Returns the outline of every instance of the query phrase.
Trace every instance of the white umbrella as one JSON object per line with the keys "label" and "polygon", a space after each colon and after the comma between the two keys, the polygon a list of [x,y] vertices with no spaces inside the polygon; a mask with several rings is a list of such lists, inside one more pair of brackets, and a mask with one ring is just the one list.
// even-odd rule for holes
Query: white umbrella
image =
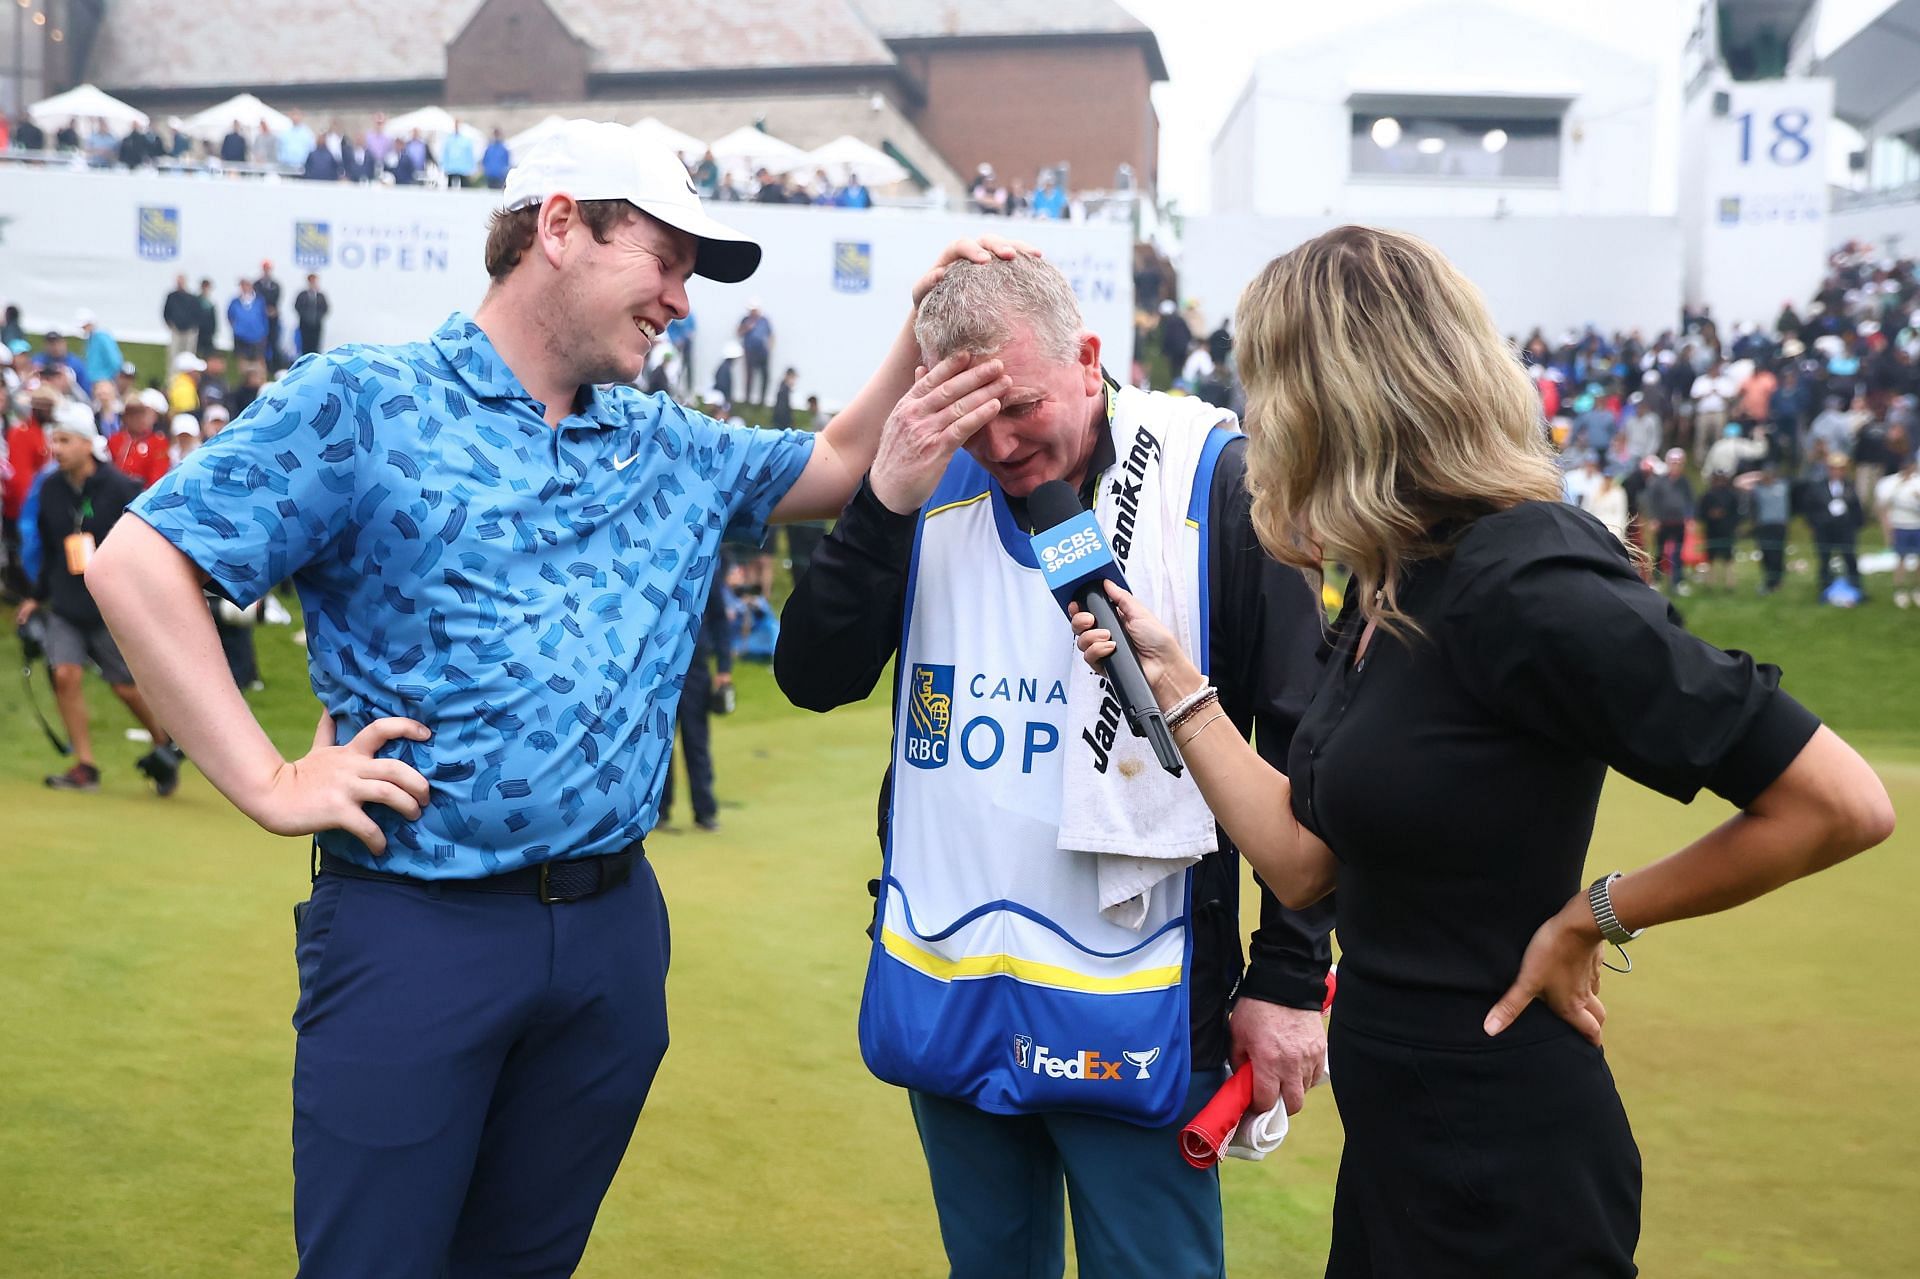
{"label": "white umbrella", "polygon": [[264,123],[270,133],[278,135],[292,126],[289,118],[250,93],[242,93],[189,117],[184,123],[185,131],[191,136],[212,141],[222,140],[237,121],[244,137],[252,139]]}
{"label": "white umbrella", "polygon": [[743,126],[712,142],[710,149],[722,167],[738,166],[753,171],[763,167],[777,174],[803,169],[808,153],[793,145],[750,126]]}
{"label": "white umbrella", "polygon": [[513,156],[518,157],[545,139],[566,123],[566,118],[556,114],[550,114],[536,124],[507,140],[506,145]]}
{"label": "white umbrella", "polygon": [[664,146],[675,154],[697,161],[707,148],[702,140],[673,128],[654,117],[645,117],[630,127],[633,133],[648,140]]}
{"label": "white umbrella", "polygon": [[823,169],[836,178],[842,178],[850,173],[858,178],[862,184],[871,187],[887,187],[907,180],[910,176],[906,168],[884,152],[850,135],[844,135],[806,154],[804,164]]}
{"label": "white umbrella", "polygon": [[70,120],[85,121],[102,118],[111,126],[123,128],[148,126],[149,117],[126,103],[111,96],[89,83],[30,105],[27,110],[30,117],[44,128],[56,128]]}

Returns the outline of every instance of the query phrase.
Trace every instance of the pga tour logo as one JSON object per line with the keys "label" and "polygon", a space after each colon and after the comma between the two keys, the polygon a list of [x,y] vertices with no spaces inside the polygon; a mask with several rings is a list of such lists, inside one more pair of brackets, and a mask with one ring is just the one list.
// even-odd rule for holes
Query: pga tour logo
{"label": "pga tour logo", "polygon": [[1122,1051],[1120,1060],[1103,1059],[1098,1050],[1082,1050],[1063,1056],[1055,1054],[1048,1046],[1036,1043],[1030,1035],[1014,1034],[1013,1053],[1017,1069],[1054,1078],[1082,1081],[1125,1081],[1121,1072],[1123,1065],[1133,1068],[1132,1080],[1138,1081],[1152,1078],[1149,1068],[1162,1053],[1158,1046],[1146,1050]]}

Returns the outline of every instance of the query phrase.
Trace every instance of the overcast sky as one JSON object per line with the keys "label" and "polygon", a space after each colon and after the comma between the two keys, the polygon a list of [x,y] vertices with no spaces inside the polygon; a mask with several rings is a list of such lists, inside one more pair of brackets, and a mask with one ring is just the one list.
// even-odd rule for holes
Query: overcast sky
{"label": "overcast sky", "polygon": [[[1119,0],[1123,5],[1155,31],[1169,70],[1170,82],[1156,86],[1152,97],[1162,126],[1160,189],[1188,212],[1205,211],[1209,202],[1208,157],[1213,138],[1261,54],[1388,18],[1432,0]],[[1654,61],[1675,119],[1678,111],[1681,52],[1698,0],[1612,0],[1590,5],[1569,5],[1563,0],[1483,0],[1487,4],[1535,16],[1595,41],[1617,47]]]}

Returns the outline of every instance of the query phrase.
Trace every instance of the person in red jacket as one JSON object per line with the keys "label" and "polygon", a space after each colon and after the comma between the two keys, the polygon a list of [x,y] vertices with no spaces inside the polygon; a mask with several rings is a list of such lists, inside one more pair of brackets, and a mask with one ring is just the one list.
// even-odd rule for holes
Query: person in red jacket
{"label": "person in red jacket", "polygon": [[166,397],[159,391],[149,388],[141,391],[128,401],[122,412],[121,430],[108,440],[110,458],[115,467],[135,479],[144,489],[167,472],[171,464],[168,439],[155,428],[167,415],[169,406]]}
{"label": "person in red jacket", "polygon": [[13,420],[5,432],[4,465],[0,465],[0,540],[0,564],[5,566],[4,578],[0,580],[0,588],[12,594],[25,595],[27,581],[20,567],[20,514],[37,475],[52,460],[44,424],[50,420],[56,397],[49,388],[36,388],[31,397],[27,414]]}

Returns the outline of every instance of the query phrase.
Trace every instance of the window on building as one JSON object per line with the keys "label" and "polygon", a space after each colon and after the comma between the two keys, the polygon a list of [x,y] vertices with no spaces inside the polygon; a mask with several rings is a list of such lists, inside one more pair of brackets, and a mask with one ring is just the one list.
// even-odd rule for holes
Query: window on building
{"label": "window on building", "polygon": [[1425,112],[1394,114],[1355,111],[1352,118],[1351,171],[1355,176],[1475,181],[1558,180],[1560,167],[1561,131],[1559,119],[1440,114]]}
{"label": "window on building", "polygon": [[1920,183],[1920,128],[1908,132],[1880,137],[1872,145],[1869,162],[1869,189],[1880,191],[1900,189]]}

